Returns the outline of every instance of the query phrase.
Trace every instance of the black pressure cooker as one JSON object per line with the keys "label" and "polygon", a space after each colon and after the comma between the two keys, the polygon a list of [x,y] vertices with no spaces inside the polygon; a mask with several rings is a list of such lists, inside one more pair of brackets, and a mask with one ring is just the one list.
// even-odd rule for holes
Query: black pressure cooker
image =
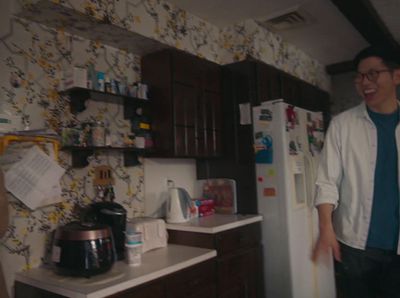
{"label": "black pressure cooker", "polygon": [[114,193],[112,187],[106,189],[103,197],[103,201],[98,202],[91,204],[85,214],[84,220],[95,223],[99,223],[108,225],[111,229],[114,241],[116,251],[117,259],[120,260],[124,259],[125,245],[125,235],[127,216],[127,212],[125,208],[121,205],[115,202],[114,201]]}
{"label": "black pressure cooker", "polygon": [[111,230],[109,226],[103,224],[87,223],[75,221],[58,228],[55,233],[52,250],[52,260],[55,265],[56,272],[63,275],[78,276],[82,276],[87,277],[108,271],[116,260],[115,255],[115,250]]}

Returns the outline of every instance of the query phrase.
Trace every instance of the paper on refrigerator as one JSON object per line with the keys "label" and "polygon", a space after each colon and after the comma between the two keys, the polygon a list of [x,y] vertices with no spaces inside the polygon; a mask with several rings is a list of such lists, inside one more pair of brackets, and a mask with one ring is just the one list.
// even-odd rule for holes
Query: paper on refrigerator
{"label": "paper on refrigerator", "polygon": [[[7,164],[5,175],[5,187],[10,192],[18,199],[24,203],[28,207],[33,210],[37,208],[52,204],[58,203],[62,200],[61,193],[61,189],[59,181],[65,171],[56,161],[37,146],[36,145],[26,149],[19,150],[15,149],[9,154],[6,153],[2,161],[3,165]],[[10,165],[10,161],[15,161]]]}

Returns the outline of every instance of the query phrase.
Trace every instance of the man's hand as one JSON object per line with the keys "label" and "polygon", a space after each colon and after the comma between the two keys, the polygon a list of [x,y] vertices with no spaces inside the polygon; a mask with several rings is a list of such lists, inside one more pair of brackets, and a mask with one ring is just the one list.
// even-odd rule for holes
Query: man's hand
{"label": "man's hand", "polygon": [[331,204],[322,204],[317,206],[319,219],[319,237],[314,248],[312,255],[312,259],[314,262],[320,257],[325,256],[329,256],[331,251],[336,261],[341,261],[340,247],[335,234],[332,223],[332,214],[334,206]]}
{"label": "man's hand", "polygon": [[320,228],[320,233],[312,254],[312,259],[315,263],[319,257],[329,256],[331,251],[336,261],[341,261],[341,257],[340,248],[339,244],[336,238],[336,236],[332,227],[327,227],[325,228]]}

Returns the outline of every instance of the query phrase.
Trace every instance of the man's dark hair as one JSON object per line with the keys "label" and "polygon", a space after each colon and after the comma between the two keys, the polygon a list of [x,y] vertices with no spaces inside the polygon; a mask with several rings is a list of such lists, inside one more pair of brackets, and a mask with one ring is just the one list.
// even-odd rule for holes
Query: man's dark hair
{"label": "man's dark hair", "polygon": [[388,68],[392,69],[396,69],[400,68],[400,53],[394,51],[384,47],[380,46],[369,46],[358,53],[354,59],[353,63],[356,70],[358,66],[361,61],[367,58],[372,57],[377,57],[381,58],[383,62]]}

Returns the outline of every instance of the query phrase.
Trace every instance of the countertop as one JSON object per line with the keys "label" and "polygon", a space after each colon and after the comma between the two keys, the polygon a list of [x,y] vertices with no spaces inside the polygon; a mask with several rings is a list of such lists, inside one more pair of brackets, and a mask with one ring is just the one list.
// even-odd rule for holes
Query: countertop
{"label": "countertop", "polygon": [[224,231],[246,225],[253,223],[262,221],[262,215],[242,215],[220,214],[215,214],[208,216],[191,219],[189,222],[175,224],[169,223],[166,224],[166,228],[170,230],[205,233],[212,234]]}
{"label": "countertop", "polygon": [[37,268],[24,272],[16,273],[16,281],[22,282],[29,285],[68,297],[79,298],[98,298],[107,296],[139,285],[204,261],[214,257],[218,254],[214,250],[178,245],[170,244],[167,247],[155,249],[147,252],[142,255],[142,264],[138,267],[132,267],[121,261],[116,262],[109,272],[88,278],[59,276],[51,270],[44,268]]}

